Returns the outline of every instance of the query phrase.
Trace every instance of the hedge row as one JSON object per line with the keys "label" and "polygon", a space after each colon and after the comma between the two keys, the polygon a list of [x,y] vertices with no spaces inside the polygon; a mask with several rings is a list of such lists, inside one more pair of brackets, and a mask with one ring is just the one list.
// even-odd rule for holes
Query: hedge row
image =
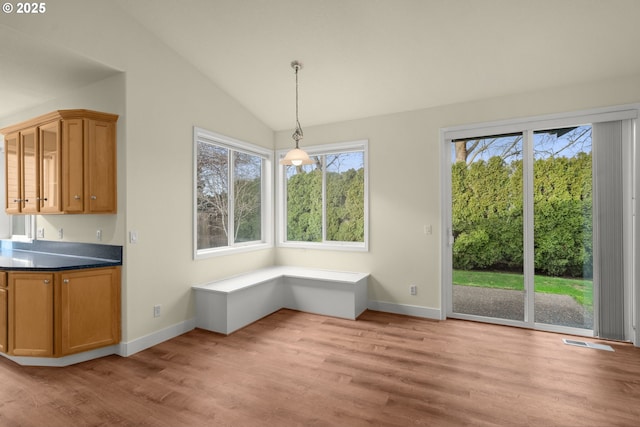
{"label": "hedge row", "polygon": [[[482,160],[471,163],[457,162],[452,167],[452,208],[454,237],[453,256],[454,268],[467,270],[476,269],[523,271],[523,221],[522,160],[507,163],[501,157],[493,157],[487,161]],[[554,276],[592,277],[592,201],[591,154],[580,153],[571,158],[561,157],[534,160],[534,266],[536,273]]]}

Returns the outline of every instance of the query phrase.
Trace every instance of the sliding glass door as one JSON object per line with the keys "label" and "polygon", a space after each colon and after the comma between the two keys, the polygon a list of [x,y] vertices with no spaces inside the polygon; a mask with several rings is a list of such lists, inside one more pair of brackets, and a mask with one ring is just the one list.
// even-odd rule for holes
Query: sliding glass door
{"label": "sliding glass door", "polygon": [[458,313],[521,322],[525,320],[525,295],[523,269],[523,195],[522,191],[523,173],[523,134],[515,134],[454,141],[452,149],[453,161],[451,178],[452,188],[452,215],[454,244],[453,251],[453,279],[452,292],[453,312]]}
{"label": "sliding glass door", "polygon": [[535,323],[564,327],[593,330],[593,205],[592,176],[592,126],[586,125],[573,127],[535,131],[533,141],[533,215],[534,313],[533,319]]}
{"label": "sliding glass door", "polygon": [[499,323],[568,331],[589,335],[593,333],[593,214],[591,125],[552,129],[533,130],[475,138],[462,138],[451,141],[451,212],[452,274],[450,314],[456,317],[493,321]]}

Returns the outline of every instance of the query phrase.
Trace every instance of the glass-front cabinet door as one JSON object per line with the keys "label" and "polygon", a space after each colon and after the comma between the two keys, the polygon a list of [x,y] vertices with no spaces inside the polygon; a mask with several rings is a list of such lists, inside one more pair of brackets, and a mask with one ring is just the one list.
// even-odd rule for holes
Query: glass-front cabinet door
{"label": "glass-front cabinet door", "polygon": [[40,190],[39,209],[41,213],[55,213],[61,211],[61,178],[60,155],[61,151],[60,126],[59,120],[39,127],[40,183]]}

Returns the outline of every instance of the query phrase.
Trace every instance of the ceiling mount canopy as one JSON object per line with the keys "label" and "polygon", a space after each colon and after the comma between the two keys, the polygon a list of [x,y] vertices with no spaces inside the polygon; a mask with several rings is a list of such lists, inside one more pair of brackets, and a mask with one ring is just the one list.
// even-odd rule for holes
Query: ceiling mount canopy
{"label": "ceiling mount canopy", "polygon": [[290,63],[295,72],[296,92],[296,127],[292,137],[295,142],[295,148],[289,151],[284,158],[280,160],[280,165],[289,165],[300,166],[314,163],[305,151],[299,148],[299,141],[303,139],[303,133],[298,116],[298,73],[301,68],[302,70],[302,63],[296,60]]}

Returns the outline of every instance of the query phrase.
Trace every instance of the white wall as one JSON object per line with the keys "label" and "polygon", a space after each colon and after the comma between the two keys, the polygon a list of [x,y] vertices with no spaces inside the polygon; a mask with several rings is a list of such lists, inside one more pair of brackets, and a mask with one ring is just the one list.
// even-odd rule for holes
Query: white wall
{"label": "white wall", "polygon": [[[622,79],[561,88],[385,116],[305,128],[304,146],[363,139],[369,139],[370,217],[370,253],[352,253],[278,248],[276,258],[278,264],[340,269],[371,272],[369,298],[374,301],[373,306],[412,314],[437,317],[440,313],[442,220],[441,215],[441,159],[440,129],[451,126],[581,110],[592,108],[637,103],[640,99],[640,75]],[[291,131],[276,132],[276,148],[286,148],[292,145]],[[412,297],[409,292],[409,284],[418,284],[418,294]],[[433,235],[424,235],[424,225],[433,225]]]}

